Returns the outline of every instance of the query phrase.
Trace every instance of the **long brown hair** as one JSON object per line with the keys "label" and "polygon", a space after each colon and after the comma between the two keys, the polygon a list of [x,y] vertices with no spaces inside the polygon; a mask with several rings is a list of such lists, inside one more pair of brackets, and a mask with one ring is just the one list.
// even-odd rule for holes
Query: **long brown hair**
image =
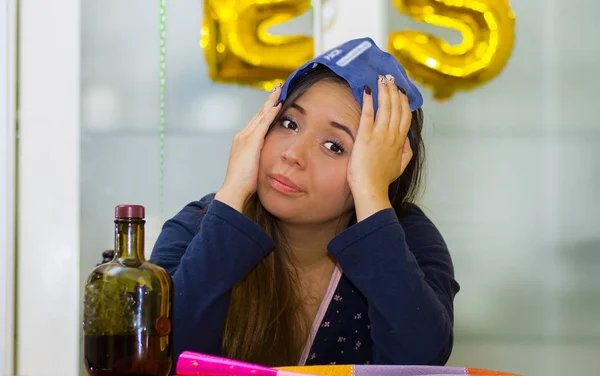
{"label": "long brown hair", "polygon": [[[275,217],[265,210],[255,193],[247,202],[244,208],[244,214],[257,223],[271,236],[275,244],[275,249],[259,262],[248,275],[233,288],[223,336],[223,353],[226,357],[268,366],[285,366],[296,365],[299,361],[303,347],[307,339],[311,324],[302,308],[298,274],[291,261],[290,249]],[[422,178],[422,169],[424,157],[424,150],[421,134],[423,119],[422,109],[413,112],[410,135],[413,158],[401,177],[390,185],[389,196],[393,206],[399,216],[403,216],[411,202],[416,198]],[[305,92],[315,83],[325,79],[348,87],[347,82],[325,67],[318,67],[293,86],[277,117],[272,123],[271,127],[278,123],[282,114]],[[354,215],[350,221],[349,226],[356,222]]]}

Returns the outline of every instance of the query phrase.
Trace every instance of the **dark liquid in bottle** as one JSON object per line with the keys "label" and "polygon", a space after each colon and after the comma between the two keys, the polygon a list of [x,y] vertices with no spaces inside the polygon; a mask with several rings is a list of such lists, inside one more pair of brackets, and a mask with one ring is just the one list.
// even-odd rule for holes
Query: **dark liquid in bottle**
{"label": "dark liquid in bottle", "polygon": [[167,376],[171,368],[171,359],[168,351],[169,345],[161,350],[160,336],[110,335],[105,336],[93,335],[84,335],[85,349],[84,358],[88,376]]}

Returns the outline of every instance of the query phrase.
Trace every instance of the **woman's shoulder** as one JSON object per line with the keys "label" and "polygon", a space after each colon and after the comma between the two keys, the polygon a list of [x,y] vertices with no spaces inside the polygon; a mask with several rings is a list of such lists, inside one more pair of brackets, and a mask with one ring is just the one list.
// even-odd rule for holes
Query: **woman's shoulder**
{"label": "woman's shoulder", "polygon": [[407,225],[408,226],[416,224],[423,224],[428,223],[433,225],[432,221],[419,204],[415,203],[406,203],[402,208],[402,210],[396,210],[396,213],[400,222],[403,226]]}
{"label": "woman's shoulder", "polygon": [[213,201],[216,193],[210,193],[200,198],[197,202],[198,205],[204,209],[207,209]]}
{"label": "woman's shoulder", "polygon": [[177,225],[185,227],[192,233],[196,233],[202,221],[214,199],[215,193],[211,193],[204,196],[199,199],[188,203],[174,216],[165,223],[165,226],[173,225]]}
{"label": "woman's shoulder", "polygon": [[200,215],[205,214],[208,209],[214,200],[215,193],[211,193],[202,197],[198,200],[193,201],[188,203],[180,212],[184,212],[195,213]]}
{"label": "woman's shoulder", "polygon": [[415,203],[411,203],[406,205],[404,210],[401,215],[398,215],[398,219],[407,237],[413,240],[418,239],[422,240],[429,239],[429,241],[439,241],[443,243],[443,238],[438,228],[426,213],[421,206]]}

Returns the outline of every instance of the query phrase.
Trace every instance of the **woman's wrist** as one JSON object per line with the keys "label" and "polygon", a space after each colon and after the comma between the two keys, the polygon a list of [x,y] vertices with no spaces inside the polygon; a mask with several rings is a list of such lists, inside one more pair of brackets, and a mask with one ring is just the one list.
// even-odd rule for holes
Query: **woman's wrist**
{"label": "woman's wrist", "polygon": [[222,187],[215,195],[214,199],[219,201],[231,207],[241,213],[243,212],[244,205],[247,199],[246,195],[231,189],[225,188],[227,187]]}
{"label": "woman's wrist", "polygon": [[351,187],[351,189],[354,200],[357,222],[359,222],[382,210],[392,208],[392,205],[389,199],[387,189],[363,186],[358,187]]}

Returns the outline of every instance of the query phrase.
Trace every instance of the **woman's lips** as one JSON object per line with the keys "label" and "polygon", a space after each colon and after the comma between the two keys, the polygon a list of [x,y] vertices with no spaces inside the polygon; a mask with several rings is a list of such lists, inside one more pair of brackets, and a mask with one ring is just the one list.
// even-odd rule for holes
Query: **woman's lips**
{"label": "woman's lips", "polygon": [[270,175],[269,178],[271,184],[274,189],[282,193],[303,193],[302,189],[298,187],[295,183],[288,178],[284,176],[280,175]]}

